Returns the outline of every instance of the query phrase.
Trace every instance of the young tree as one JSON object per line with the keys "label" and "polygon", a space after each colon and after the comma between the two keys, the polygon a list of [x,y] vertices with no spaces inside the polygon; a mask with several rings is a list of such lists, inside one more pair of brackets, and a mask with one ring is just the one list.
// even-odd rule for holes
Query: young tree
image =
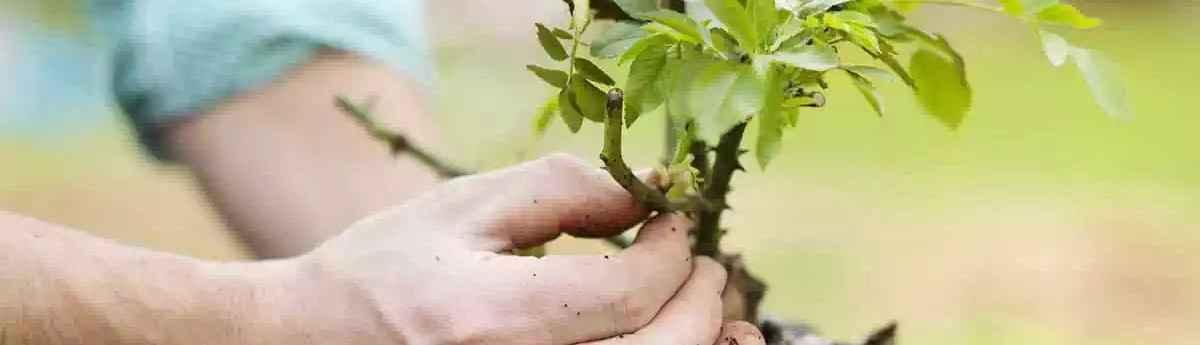
{"label": "young tree", "polygon": [[[589,121],[605,127],[600,159],[615,180],[648,208],[660,212],[687,212],[697,220],[693,252],[722,261],[731,274],[725,293],[726,318],[759,322],[759,305],[767,286],[746,268],[739,255],[721,250],[721,221],[734,173],[745,170],[740,156],[752,151],[757,164],[765,169],[780,150],[784,130],[797,126],[798,113],[824,107],[829,74],[846,74],[872,110],[884,117],[887,105],[875,85],[895,81],[909,86],[926,113],[953,131],[963,123],[973,99],[965,61],[944,36],[919,29],[906,20],[905,13],[921,5],[956,6],[1010,16],[1026,24],[1041,39],[1043,52],[1055,67],[1073,61],[1102,110],[1115,117],[1127,117],[1129,112],[1114,64],[1093,50],[1073,46],[1053,30],[1094,28],[1101,22],[1058,0],[998,0],[998,6],[976,0],[707,0],[691,2],[654,0],[568,0],[570,20],[566,29],[536,24],[536,37],[547,55],[561,65],[554,67],[528,65],[529,71],[558,91],[541,107],[532,124],[539,136],[557,117],[574,133]],[[624,130],[660,112],[667,123],[661,185],[651,186],[636,178],[624,160],[621,146]],[[376,137],[389,143],[395,153],[409,152],[447,177],[465,174],[410,144],[404,137],[375,125],[364,110],[341,98],[338,104],[362,123]],[[812,336],[806,327],[760,322],[770,344],[796,344]],[[609,72],[595,64],[596,59],[616,60],[618,65],[628,65],[628,76],[619,88]],[[893,343],[894,323],[869,336],[864,344]],[[592,40],[585,40],[585,34],[596,20],[616,21]],[[874,60],[875,64],[850,64],[844,56],[855,50]],[[752,145],[744,144],[746,128],[759,126]],[[611,244],[624,245],[622,239],[610,239]]]}

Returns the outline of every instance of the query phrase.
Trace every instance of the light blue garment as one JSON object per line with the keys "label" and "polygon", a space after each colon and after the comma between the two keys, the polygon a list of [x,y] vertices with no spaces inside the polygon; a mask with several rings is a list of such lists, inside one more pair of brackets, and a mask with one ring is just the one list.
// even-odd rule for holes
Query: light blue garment
{"label": "light blue garment", "polygon": [[319,48],[328,47],[353,52],[385,63],[420,80],[429,81],[431,76],[424,25],[424,6],[420,0],[90,0],[90,11],[98,26],[114,43],[112,90],[120,107],[132,120],[142,141],[156,157],[163,158],[157,129],[162,125],[205,110],[239,92],[262,85],[310,59]]}

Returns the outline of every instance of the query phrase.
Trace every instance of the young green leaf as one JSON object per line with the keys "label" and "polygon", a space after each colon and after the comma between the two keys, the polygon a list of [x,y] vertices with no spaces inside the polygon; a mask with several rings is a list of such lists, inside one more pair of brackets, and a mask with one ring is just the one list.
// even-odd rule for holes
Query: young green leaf
{"label": "young green leaf", "polygon": [[1067,4],[1055,4],[1038,11],[1036,16],[1039,22],[1065,26],[1077,29],[1088,29],[1093,28],[1101,24],[1100,20],[1095,18],[1089,17],[1083,14],[1075,7]]}
{"label": "young green leaf", "polygon": [[953,59],[928,49],[919,49],[912,57],[909,70],[915,80],[917,97],[926,111],[951,129],[956,129],[963,121],[972,101],[972,92],[966,80],[965,69]]}
{"label": "young green leaf", "polygon": [[549,69],[534,65],[527,65],[526,68],[535,74],[539,78],[552,86],[565,89],[568,77],[567,73],[559,70]]}
{"label": "young green leaf", "polygon": [[558,95],[558,106],[561,117],[567,125],[569,130],[573,133],[576,133],[581,129],[583,118],[577,105],[573,102],[571,102],[571,98],[575,98],[572,91],[569,87],[568,89],[563,89]]}
{"label": "young green leaf", "polygon": [[1015,17],[1019,17],[1025,14],[1024,5],[1024,0],[998,0],[1005,12],[1010,15]]}
{"label": "young green leaf", "polygon": [[663,101],[663,96],[655,83],[661,78],[667,63],[667,54],[670,46],[662,45],[657,45],[648,48],[639,55],[631,65],[626,85],[625,112],[625,119],[626,126],[631,126],[640,116],[644,112],[652,110],[660,105]]}
{"label": "young green leaf", "polygon": [[722,28],[712,28],[710,31],[710,35],[712,46],[726,58],[732,60],[737,58],[741,53],[735,38]]}
{"label": "young green leaf", "polygon": [[852,73],[853,73],[871,80],[877,80],[896,81],[897,76],[888,71],[874,66],[864,65],[845,65],[840,68]]}
{"label": "young green leaf", "polygon": [[657,35],[663,35],[669,37],[675,41],[686,42],[693,44],[701,44],[701,39],[681,32],[667,25],[657,22],[651,22],[643,26],[643,30],[649,33]]}
{"label": "young green leaf", "polygon": [[827,11],[835,6],[847,3],[853,0],[811,0],[802,5],[798,11],[802,14],[814,14]]}
{"label": "young green leaf", "polygon": [[663,25],[672,29],[685,37],[687,41],[698,43],[703,41],[703,37],[700,31],[703,28],[691,18],[684,14],[669,10],[660,10],[656,11],[643,13],[642,16],[652,21]]}
{"label": "young green leaf", "polygon": [[663,72],[665,76],[661,81],[666,99],[668,112],[677,123],[689,123],[695,115],[690,103],[691,95],[695,89],[694,84],[702,72],[709,69],[713,65],[725,62],[704,55],[693,58],[681,59],[672,59],[668,56],[668,62]]}
{"label": "young green leaf", "polygon": [[665,46],[669,46],[675,42],[672,38],[666,35],[659,34],[655,34],[640,39],[621,55],[618,64],[622,65],[630,61],[632,61],[644,51],[652,47]]}
{"label": "young green leaf", "polygon": [[749,66],[721,61],[712,64],[700,71],[691,83],[687,101],[696,125],[698,137],[707,142],[718,142],[721,135],[759,111],[763,107],[764,91],[763,82]]}
{"label": "young green leaf", "polygon": [[600,123],[604,123],[606,116],[607,94],[580,75],[575,75],[577,76],[571,79],[571,95],[580,114],[585,118]]}
{"label": "young green leaf", "polygon": [[591,11],[590,0],[572,0],[574,8],[572,23],[573,28],[577,32],[582,31],[578,29],[585,26],[590,21]]}
{"label": "young green leaf", "polygon": [[905,83],[907,85],[914,89],[916,88],[916,82],[907,70],[893,54],[883,53],[875,57],[890,68],[894,74],[900,77]]}
{"label": "young green leaf", "polygon": [[572,34],[562,29],[558,28],[553,28],[552,31],[553,34],[560,39],[569,40],[573,38]]}
{"label": "young green leaf", "polygon": [[705,5],[724,26],[738,41],[743,50],[754,53],[760,51],[760,43],[757,26],[752,20],[750,15],[746,9],[739,0],[705,0]]}
{"label": "young green leaf", "polygon": [[[881,48],[878,37],[873,29],[874,24],[870,17],[860,13],[851,11],[841,11],[832,13],[826,13],[822,16],[824,25],[843,32],[850,41],[874,54],[878,54],[881,50]],[[844,13],[851,13],[849,16]]]}
{"label": "young green leaf", "polygon": [[746,0],[746,4],[751,22],[755,24],[756,34],[760,41],[765,41],[772,38],[779,23],[779,14],[777,9],[775,0]]}
{"label": "young green leaf", "polygon": [[838,67],[839,63],[839,58],[836,51],[832,47],[822,44],[815,44],[811,45],[801,46],[791,50],[763,56],[763,57],[776,62],[787,64],[800,69],[816,71],[824,71]]}
{"label": "young green leaf", "polygon": [[614,0],[615,3],[626,13],[635,18],[643,18],[644,13],[653,12],[659,9],[657,0]]}
{"label": "young green leaf", "polygon": [[756,116],[759,126],[759,130],[755,148],[755,155],[760,168],[765,169],[778,153],[781,147],[782,133],[783,128],[790,119],[785,119],[786,115],[782,106],[784,96],[783,92],[786,82],[779,72],[778,68],[773,68],[767,72],[763,107],[761,112]]}
{"label": "young green leaf", "polygon": [[881,96],[872,81],[864,75],[859,73],[852,69],[845,69],[857,88],[877,114],[882,117],[885,113],[885,107]]}
{"label": "young green leaf", "polygon": [[1071,48],[1072,48],[1064,38],[1056,34],[1045,31],[1039,31],[1043,46],[1043,50],[1053,66],[1060,66],[1065,63]]}
{"label": "young green leaf", "polygon": [[537,23],[537,36],[541,45],[549,57],[557,61],[564,61],[568,56],[562,44],[547,27],[540,23]]}
{"label": "young green leaf", "polygon": [[556,94],[555,96],[549,97],[543,105],[539,107],[535,116],[532,121],[532,127],[535,138],[540,138],[544,135],[558,110],[558,101],[559,97]]}
{"label": "young green leaf", "polygon": [[578,57],[574,59],[576,70],[586,79],[605,85],[614,85],[615,81],[604,71],[592,62],[586,59]]}
{"label": "young green leaf", "polygon": [[622,21],[614,24],[591,42],[591,55],[598,58],[613,58],[621,55],[647,34],[642,30],[640,24]]}
{"label": "young green leaf", "polygon": [[1070,55],[1087,84],[1096,102],[1107,114],[1115,118],[1122,119],[1129,119],[1131,113],[1126,98],[1126,90],[1120,80],[1118,65],[1095,51],[1079,48],[1070,48]]}

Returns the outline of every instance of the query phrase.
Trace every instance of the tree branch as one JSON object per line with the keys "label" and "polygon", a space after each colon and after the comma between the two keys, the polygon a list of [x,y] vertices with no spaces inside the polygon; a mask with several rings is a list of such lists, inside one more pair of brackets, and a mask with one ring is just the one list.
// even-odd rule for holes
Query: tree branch
{"label": "tree branch", "polygon": [[637,200],[645,207],[651,210],[659,212],[694,211],[716,209],[712,204],[700,199],[693,199],[686,202],[672,202],[661,191],[646,184],[635,176],[624,160],[622,152],[622,139],[623,121],[622,117],[623,93],[620,88],[614,88],[608,93],[607,116],[605,123],[604,142],[600,158],[613,178]]}
{"label": "tree branch", "polygon": [[448,164],[420,147],[416,146],[403,135],[385,128],[374,121],[368,110],[358,106],[343,96],[337,96],[336,101],[337,107],[350,116],[374,138],[387,144],[392,154],[397,155],[407,152],[423,164],[435,171],[438,175],[444,178],[452,178],[472,174],[467,171]]}
{"label": "tree branch", "polygon": [[712,167],[705,179],[702,195],[705,200],[711,203],[722,207],[699,212],[696,246],[695,250],[697,254],[717,258],[721,255],[719,243],[722,232],[720,221],[723,212],[727,209],[726,197],[729,191],[733,173],[738,170],[744,170],[738,160],[740,155],[744,153],[740,147],[747,124],[743,123],[734,127],[722,136],[716,148],[716,153]]}

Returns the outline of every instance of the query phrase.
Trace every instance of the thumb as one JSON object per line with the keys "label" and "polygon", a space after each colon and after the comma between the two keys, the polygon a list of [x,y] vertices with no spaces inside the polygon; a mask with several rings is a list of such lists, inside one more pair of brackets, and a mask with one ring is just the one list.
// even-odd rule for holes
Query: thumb
{"label": "thumb", "polygon": [[[478,198],[485,205],[476,205],[473,225],[464,230],[477,233],[470,237],[483,239],[473,249],[493,251],[501,251],[535,246],[549,241],[565,233],[580,237],[605,237],[618,234],[645,220],[649,212],[603,170],[572,156],[557,153],[548,157],[489,174],[494,175],[478,179],[480,183],[501,184],[500,195]],[[639,171],[639,177],[654,185],[658,178],[653,170]],[[481,189],[496,192],[495,186]],[[463,185],[464,190],[471,188]]]}

